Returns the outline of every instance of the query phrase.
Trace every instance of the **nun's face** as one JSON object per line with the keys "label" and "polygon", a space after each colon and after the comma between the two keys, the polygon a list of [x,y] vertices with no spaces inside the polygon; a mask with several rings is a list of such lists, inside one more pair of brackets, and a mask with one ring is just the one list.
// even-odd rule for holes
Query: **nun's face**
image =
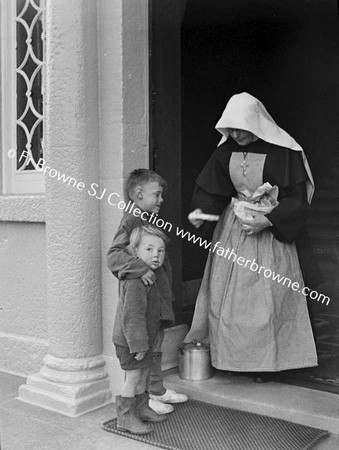
{"label": "nun's face", "polygon": [[244,146],[248,145],[253,142],[255,138],[254,134],[249,131],[240,129],[232,128],[228,128],[228,130],[230,137],[237,142],[240,146]]}

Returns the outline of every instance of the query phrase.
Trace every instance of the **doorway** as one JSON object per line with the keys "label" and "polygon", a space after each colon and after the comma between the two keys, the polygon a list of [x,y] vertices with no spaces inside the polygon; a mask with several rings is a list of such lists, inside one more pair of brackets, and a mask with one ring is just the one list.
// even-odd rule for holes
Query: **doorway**
{"label": "doorway", "polygon": [[[315,179],[316,191],[309,220],[309,227],[318,262],[325,280],[316,290],[332,298],[328,306],[310,299],[309,303],[314,317],[319,359],[319,368],[284,373],[284,380],[339,393],[339,282],[335,280],[339,262],[339,164],[338,152],[339,134],[339,28],[338,4],[336,0],[295,1],[263,0],[255,2],[248,0],[190,0],[184,1],[156,0],[152,5],[152,129],[152,166],[166,178],[170,187],[165,213],[174,224],[187,230],[191,229],[187,219],[195,179],[218,143],[219,136],[214,127],[231,95],[245,90],[260,99],[280,126],[290,133],[305,150]],[[174,283],[178,299],[176,312],[178,321],[190,321],[207,254],[197,246],[171,234],[175,270]]]}

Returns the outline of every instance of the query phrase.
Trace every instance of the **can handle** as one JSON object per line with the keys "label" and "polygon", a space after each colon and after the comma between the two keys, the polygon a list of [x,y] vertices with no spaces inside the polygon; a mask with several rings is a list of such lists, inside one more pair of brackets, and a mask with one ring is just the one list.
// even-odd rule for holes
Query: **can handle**
{"label": "can handle", "polygon": [[195,346],[196,345],[197,348],[201,348],[202,346],[202,342],[196,339],[193,339],[192,342]]}

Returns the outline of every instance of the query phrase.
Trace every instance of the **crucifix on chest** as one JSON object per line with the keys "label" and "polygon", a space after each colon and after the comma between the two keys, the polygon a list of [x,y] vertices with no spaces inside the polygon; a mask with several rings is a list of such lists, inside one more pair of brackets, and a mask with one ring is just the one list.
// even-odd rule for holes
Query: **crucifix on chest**
{"label": "crucifix on chest", "polygon": [[242,167],[243,171],[243,176],[246,176],[246,169],[248,166],[249,165],[246,159],[248,152],[243,152],[243,155],[244,159],[240,165]]}

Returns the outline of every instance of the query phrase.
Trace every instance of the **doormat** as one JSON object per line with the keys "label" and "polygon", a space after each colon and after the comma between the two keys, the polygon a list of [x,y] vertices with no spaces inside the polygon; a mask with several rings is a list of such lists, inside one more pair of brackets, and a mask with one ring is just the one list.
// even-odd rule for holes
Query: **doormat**
{"label": "doormat", "polygon": [[222,407],[193,400],[175,405],[175,411],[167,415],[168,420],[161,423],[151,423],[152,433],[142,436],[120,431],[116,429],[116,418],[103,423],[104,430],[135,440],[169,450],[304,450],[309,449],[322,438],[330,434],[326,431],[317,429],[282,420],[251,413]]}

